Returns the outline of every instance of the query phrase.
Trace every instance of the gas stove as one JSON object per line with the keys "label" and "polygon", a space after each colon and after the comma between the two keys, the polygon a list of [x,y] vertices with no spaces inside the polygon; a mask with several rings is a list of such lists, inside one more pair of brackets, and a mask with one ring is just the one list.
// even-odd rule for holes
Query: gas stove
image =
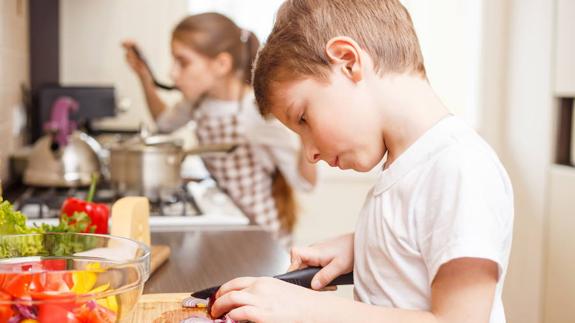
{"label": "gas stove", "polygon": [[[207,179],[200,182],[193,181],[182,185],[179,189],[163,194],[156,200],[150,201],[150,225],[151,231],[182,230],[202,226],[240,226],[249,224],[249,220],[224,192],[222,192],[213,180]],[[86,198],[88,190],[84,188],[53,188],[25,187],[12,200],[16,208],[26,215],[30,225],[44,223],[57,224],[60,214],[60,208],[65,199],[69,197],[74,197],[82,199]],[[104,185],[97,190],[93,202],[111,204],[122,196],[113,189]]]}

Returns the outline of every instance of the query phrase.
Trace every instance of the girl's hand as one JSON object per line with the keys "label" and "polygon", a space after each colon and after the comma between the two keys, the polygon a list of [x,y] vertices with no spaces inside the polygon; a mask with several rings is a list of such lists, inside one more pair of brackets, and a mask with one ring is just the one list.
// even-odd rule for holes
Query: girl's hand
{"label": "girl's hand", "polygon": [[132,69],[138,76],[142,81],[151,81],[152,79],[151,75],[144,61],[136,54],[135,49],[137,45],[134,41],[127,40],[122,43],[122,47],[126,50],[125,54],[126,56],[126,60]]}
{"label": "girl's hand", "polygon": [[314,321],[312,317],[322,317],[318,313],[322,307],[317,303],[323,299],[321,293],[282,281],[274,278],[264,277],[258,278],[245,277],[232,280],[221,286],[216,295],[216,299],[212,306],[211,317],[220,317],[227,313],[230,318],[236,321],[287,323],[309,321]]}
{"label": "girl's hand", "polygon": [[306,247],[291,249],[291,264],[288,271],[291,271],[312,266],[324,267],[314,277],[312,281],[312,289],[319,290],[324,288],[327,284],[340,275],[348,273],[353,270],[354,260],[354,234],[352,233]]}

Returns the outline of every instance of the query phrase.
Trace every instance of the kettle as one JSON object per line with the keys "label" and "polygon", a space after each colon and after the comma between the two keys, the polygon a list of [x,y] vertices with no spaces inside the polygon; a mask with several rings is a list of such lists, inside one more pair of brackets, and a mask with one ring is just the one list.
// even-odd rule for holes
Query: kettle
{"label": "kettle", "polygon": [[35,143],[28,158],[28,164],[23,179],[25,184],[33,186],[62,187],[73,187],[88,186],[91,181],[91,176],[95,173],[99,174],[101,165],[98,154],[102,149],[97,141],[84,133],[76,130],[76,123],[69,119],[69,114],[78,110],[78,102],[69,97],[59,97],[55,102],[52,108],[51,120],[44,125],[46,134]]}

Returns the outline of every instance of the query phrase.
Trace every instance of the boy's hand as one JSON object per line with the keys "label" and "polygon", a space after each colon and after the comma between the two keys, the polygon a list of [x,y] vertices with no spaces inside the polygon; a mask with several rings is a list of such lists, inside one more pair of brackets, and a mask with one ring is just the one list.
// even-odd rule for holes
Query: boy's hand
{"label": "boy's hand", "polygon": [[312,281],[312,289],[319,290],[324,288],[327,284],[340,275],[351,272],[354,264],[354,234],[352,233],[306,247],[291,249],[291,264],[288,271],[291,271],[312,266],[324,267],[314,277]]}
{"label": "boy's hand", "polygon": [[227,313],[230,318],[236,321],[287,323],[296,322],[301,322],[304,315],[310,322],[312,317],[322,317],[315,312],[322,307],[317,304],[322,299],[320,293],[273,278],[265,277],[256,278],[252,277],[243,277],[232,280],[221,286],[216,295],[216,299],[212,306],[211,317],[220,317]]}

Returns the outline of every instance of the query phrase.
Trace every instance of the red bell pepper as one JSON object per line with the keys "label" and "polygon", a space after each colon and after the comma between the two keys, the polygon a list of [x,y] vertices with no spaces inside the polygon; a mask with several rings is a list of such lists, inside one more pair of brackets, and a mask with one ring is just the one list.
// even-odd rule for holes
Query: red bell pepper
{"label": "red bell pepper", "polygon": [[91,221],[91,223],[84,232],[91,232],[103,234],[108,234],[108,221],[110,212],[109,208],[106,204],[94,203],[92,202],[97,182],[97,176],[93,176],[91,186],[86,200],[76,199],[78,198],[69,198],[65,200],[62,206],[61,213],[71,218],[76,212],[82,212],[87,214]]}

